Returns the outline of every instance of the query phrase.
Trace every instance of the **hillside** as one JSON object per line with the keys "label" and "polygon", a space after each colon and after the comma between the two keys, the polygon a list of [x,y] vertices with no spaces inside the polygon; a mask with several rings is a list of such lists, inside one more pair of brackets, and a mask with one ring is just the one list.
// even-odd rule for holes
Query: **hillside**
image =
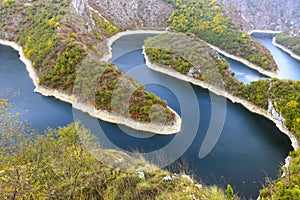
{"label": "hillside", "polygon": [[[22,45],[24,50],[25,56],[32,61],[32,65],[39,79],[39,84],[47,89],[56,90],[60,92],[74,97],[78,101],[94,107],[99,110],[112,115],[116,118],[122,117],[130,120],[124,124],[134,128],[136,121],[145,123],[145,127],[149,127],[150,122],[157,124],[163,123],[167,127],[178,126],[174,112],[167,107],[167,103],[156,96],[146,91],[144,87],[118,69],[111,63],[105,62],[109,49],[107,45],[107,39],[118,33],[120,29],[111,23],[98,12],[90,8],[87,1],[69,1],[71,0],[58,1],[52,0],[48,2],[42,1],[36,1],[25,3],[22,1],[7,0],[2,2],[0,9],[2,28],[0,32],[0,38],[15,41]],[[144,130],[156,130],[152,128],[142,129]],[[119,92],[122,88],[124,92]]]}
{"label": "hillside", "polygon": [[175,71],[189,78],[209,84],[222,90],[230,91],[235,94],[239,94],[243,84],[238,81],[229,70],[229,63],[217,53],[217,51],[211,48],[203,41],[194,36],[186,36],[185,34],[177,33],[167,33],[150,38],[145,41],[145,53],[151,63],[153,63],[162,68],[170,69],[170,72]]}
{"label": "hillside", "polygon": [[[182,40],[173,40],[172,43],[184,41],[188,37],[198,49],[186,45],[184,49],[192,59],[181,57],[169,49],[159,49],[161,43],[149,40],[147,44],[153,49],[146,49],[152,60],[160,64],[169,65],[178,72],[209,83],[219,79],[226,90],[266,110],[270,99],[274,104],[275,110],[283,115],[287,128],[299,137],[299,105],[299,82],[283,81],[274,79],[267,81],[258,81],[246,86],[238,82],[228,70],[228,64],[203,41],[214,45],[229,53],[245,59],[269,71],[275,72],[278,68],[269,51],[244,32],[240,23],[244,24],[244,30],[260,28],[277,30],[278,27],[291,33],[299,29],[297,4],[293,1],[288,1],[287,14],[282,16],[278,22],[273,22],[275,13],[283,7],[272,7],[272,2],[276,2],[281,6],[283,1],[267,1],[261,5],[256,5],[254,1],[243,1],[233,7],[232,1],[222,1],[226,6],[225,11],[213,0],[157,0],[137,1],[61,0],[37,0],[33,1],[15,0],[0,0],[0,38],[13,41],[23,46],[26,57],[31,60],[42,87],[69,95],[76,95],[76,100],[92,106],[99,110],[136,121],[146,123],[153,122],[171,125],[175,124],[175,113],[167,107],[167,102],[146,91],[145,87],[126,75],[110,62],[104,61],[109,49],[106,44],[109,38],[126,29],[152,28],[159,29],[169,26],[170,30],[178,32]],[[13,146],[12,154],[3,151],[7,144],[1,145],[0,158],[8,162],[7,167],[0,163],[1,183],[0,191],[5,198],[22,192],[29,196],[54,198],[60,195],[71,198],[77,195],[94,195],[99,199],[113,196],[117,199],[129,199],[133,197],[166,199],[170,195],[175,199],[196,197],[200,199],[217,195],[224,199],[225,194],[215,187],[208,191],[199,189],[196,185],[177,179],[165,183],[162,179],[171,174],[157,169],[156,173],[146,174],[147,179],[140,179],[137,174],[128,174],[105,167],[88,154],[79,142],[75,131],[77,124],[58,130],[49,130],[45,136],[30,138]],[[262,197],[279,199],[285,197],[290,198],[300,196],[299,159],[300,155],[299,150],[291,153],[292,161],[284,177],[274,182],[261,192]],[[241,14],[237,5],[244,6],[245,10],[252,9],[249,20],[256,10],[260,15],[251,22],[244,23],[246,14]],[[56,163],[66,171],[56,171],[47,162]],[[254,23],[266,14],[262,10],[266,10],[271,14],[257,25]],[[79,170],[72,164],[82,160]],[[196,56],[194,52],[205,53],[210,56]],[[7,106],[6,101],[1,101],[0,106]],[[201,70],[197,65],[198,61],[203,64]],[[167,34],[156,38],[164,40]],[[68,150],[63,155],[60,148]],[[36,151],[35,148],[52,151]],[[112,153],[98,150],[101,154]],[[71,164],[63,161],[72,159]],[[235,22],[232,16],[239,16]],[[78,173],[84,169],[88,173]],[[287,19],[291,20],[292,24],[287,23]],[[112,152],[118,157],[119,153]],[[85,156],[78,159],[78,155]],[[125,88],[125,92],[119,92]],[[128,100],[124,103],[124,97]]]}
{"label": "hillside", "polygon": [[207,187],[198,183],[186,175],[172,174],[146,162],[140,155],[136,154],[136,157],[131,157],[124,153],[113,150],[107,150],[103,149],[95,137],[88,130],[76,123],[57,129],[49,129],[42,133],[28,134],[28,132],[33,133],[33,129],[19,120],[18,115],[9,114],[8,109],[12,109],[10,104],[6,100],[0,99],[0,128],[3,132],[0,136],[0,199],[86,199],[90,200],[103,199],[134,199],[198,199],[225,200],[227,196],[233,199],[232,187],[228,186],[228,191],[226,196],[225,192],[215,186]]}
{"label": "hillside", "polygon": [[290,36],[288,32],[284,32],[279,34],[278,34],[275,39],[276,43],[277,43],[284,46],[285,47],[290,50],[295,54],[299,56],[300,56],[300,34],[297,36]]}
{"label": "hillside", "polygon": [[112,23],[117,26],[123,29],[128,28],[128,29],[137,28],[161,28],[166,26],[166,22],[168,18],[173,11],[175,9],[173,5],[168,3],[163,0],[146,0],[142,1],[130,0],[125,1],[115,0],[104,0],[100,1],[94,0],[89,0],[89,5],[99,12],[104,17]]}
{"label": "hillside", "polygon": [[281,45],[288,49],[293,51],[296,55],[300,56],[299,47],[300,25],[300,1],[296,0],[271,0],[273,1],[265,0],[237,0],[233,1],[229,0],[217,0],[222,5],[227,16],[228,16],[237,23],[242,25],[244,30],[248,32],[252,30],[262,30],[283,31],[283,34],[279,34],[276,38],[276,42]]}
{"label": "hillside", "polygon": [[[219,95],[225,96],[234,102],[240,103],[253,112],[254,111],[266,116],[273,121],[280,127],[287,127],[291,140],[296,140],[295,151],[290,153],[291,163],[282,168],[282,172],[286,175],[280,176],[279,180],[266,182],[268,185],[260,193],[262,199],[294,199],[300,195],[300,191],[298,187],[300,180],[299,160],[300,154],[299,144],[300,138],[300,81],[281,80],[275,79],[254,81],[247,85],[245,85],[236,80],[230,72],[228,68],[228,64],[218,57],[216,53],[208,48],[206,44],[201,41],[197,41],[194,37],[189,37],[178,34],[164,34],[145,40],[145,54],[147,55],[148,65],[152,69],[163,72],[172,76],[209,89]],[[296,136],[291,136],[292,133]]]}
{"label": "hillside", "polygon": [[300,26],[300,20],[299,22],[300,14],[300,2],[297,0],[239,0],[218,0],[219,3],[223,5],[226,14],[233,20],[237,20],[238,23],[243,25],[244,30],[248,32],[252,30],[266,30],[283,31],[287,31],[293,34],[299,34]]}
{"label": "hillside", "polygon": [[276,73],[278,68],[272,56],[268,50],[254,39],[242,30],[241,27],[225,15],[221,6],[214,0],[176,0],[172,2],[176,5],[176,9],[168,20],[168,23],[171,30],[195,35],[208,43],[218,47],[222,50],[228,53],[246,60],[262,69]]}

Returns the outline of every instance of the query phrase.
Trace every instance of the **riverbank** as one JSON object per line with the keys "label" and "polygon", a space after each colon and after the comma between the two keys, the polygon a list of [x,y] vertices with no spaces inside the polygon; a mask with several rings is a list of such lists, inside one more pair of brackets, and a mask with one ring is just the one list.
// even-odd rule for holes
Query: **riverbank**
{"label": "riverbank", "polygon": [[278,78],[279,76],[279,70],[278,70],[275,72],[273,72],[265,70],[258,66],[244,59],[228,53],[213,45],[206,43],[209,46],[213,49],[217,51],[217,52],[226,56],[227,57],[240,62],[244,64],[250,68],[255,70],[264,75],[268,76],[272,78]]}
{"label": "riverbank", "polygon": [[251,35],[256,33],[271,34],[277,34],[283,32],[281,31],[264,30],[250,30],[252,31],[248,32],[248,35]]}
{"label": "riverbank", "polygon": [[295,54],[293,51],[287,48],[282,45],[278,44],[276,41],[276,36],[277,34],[282,32],[283,31],[279,31],[265,30],[253,30],[247,33],[250,35],[257,33],[270,34],[275,36],[272,39],[272,44],[277,47],[279,48],[290,55],[292,57],[298,60],[300,60],[300,56]]}
{"label": "riverbank", "polygon": [[[108,61],[112,56],[112,46],[114,42],[122,37],[127,35],[140,34],[161,34],[168,33],[168,31],[147,30],[146,30],[126,30],[128,31],[121,32],[113,36],[107,40],[107,42],[108,52],[103,56],[101,60],[104,61]],[[240,62],[264,75],[268,76],[272,78],[278,78],[278,72],[280,71],[272,72],[265,70],[258,66],[244,59],[228,53],[215,46],[208,43],[202,40],[202,41],[215,50],[219,53],[224,55],[227,57]],[[265,33],[269,33],[271,32],[267,32],[261,31]]]}
{"label": "riverbank", "polygon": [[[22,47],[14,42],[0,40],[0,44],[6,45],[10,46],[19,52],[20,56],[20,60],[24,63],[31,79],[32,79],[35,86],[35,91],[45,96],[52,96],[68,103],[72,104],[74,108],[78,109],[87,113],[92,116],[108,122],[122,124],[138,130],[152,132],[165,135],[169,134],[173,134],[180,131],[181,125],[181,120],[177,113],[171,109],[175,114],[176,118],[174,126],[167,125],[162,128],[160,125],[151,125],[151,123],[142,123],[129,119],[104,111],[101,112],[88,105],[84,105],[78,102],[74,96],[55,90],[43,87],[38,84],[38,77],[35,72],[30,60],[25,57]],[[247,101],[232,95],[224,91],[220,91],[219,89],[198,80],[187,77],[174,70],[159,67],[151,64],[144,51],[143,53],[145,56],[147,66],[154,70],[167,74],[182,80],[190,82],[201,87],[205,88],[218,95],[223,96],[229,99],[234,103],[240,103],[250,111],[264,116],[273,121],[279,129],[290,137],[294,149],[299,149],[299,144],[297,140],[280,121],[276,121],[270,114]],[[130,30],[119,33],[108,39],[106,44],[109,50],[102,58],[103,61],[108,61],[112,56],[112,44],[121,37],[134,34],[160,34],[167,33],[167,31],[143,30],[135,30],[131,31]],[[259,67],[253,64],[248,61],[233,55],[229,54],[215,46],[207,44],[212,48],[224,55],[235,60],[239,61],[263,74],[273,77],[277,77],[277,73],[271,73],[262,69],[258,69]],[[162,131],[156,131],[156,129],[160,130]],[[262,31],[265,33],[268,31]]]}
{"label": "riverbank", "polygon": [[204,82],[193,78],[191,78],[176,71],[171,68],[163,67],[157,65],[151,62],[146,54],[145,49],[143,46],[143,53],[146,61],[146,65],[151,69],[158,72],[169,75],[178,79],[192,83],[201,87],[207,89],[217,95],[222,96],[228,99],[234,103],[238,103],[242,105],[251,112],[261,115],[272,121],[278,128],[281,132],[285,134],[290,138],[292,146],[296,151],[299,147],[299,143],[297,139],[286,127],[281,121],[277,120],[269,113],[265,110],[259,107],[244,99],[235,96],[229,93]]}
{"label": "riverbank", "polygon": [[138,34],[163,34],[168,32],[166,31],[148,30],[126,30],[128,31],[121,32],[113,36],[108,39],[106,45],[107,43],[108,52],[106,52],[105,56],[104,54],[101,60],[104,61],[109,61],[112,57],[112,46],[114,42],[124,36]]}
{"label": "riverbank", "polygon": [[272,40],[273,45],[279,48],[290,55],[292,57],[300,61],[300,56],[295,54],[293,51],[287,48],[282,45],[278,44],[276,41],[276,37],[275,36]]}
{"label": "riverbank", "polygon": [[[173,125],[158,124],[145,122],[139,122],[132,119],[123,117],[116,114],[105,111],[95,109],[93,106],[81,103],[74,95],[70,95],[66,93],[56,90],[43,87],[39,85],[39,79],[34,69],[30,60],[24,55],[23,48],[16,43],[11,41],[1,40],[0,38],[0,44],[3,45],[9,46],[18,51],[20,56],[20,60],[24,63],[29,74],[29,76],[32,80],[34,84],[35,88],[34,92],[40,93],[44,96],[51,96],[56,98],[62,101],[72,104],[72,107],[79,110],[87,113],[91,116],[111,123],[121,124],[137,130],[154,133],[156,134],[167,135],[178,133],[181,129],[181,123],[182,121],[180,117],[175,111],[168,107],[175,115],[175,120]],[[114,41],[123,36],[123,34],[120,34],[110,40],[109,41],[108,45],[111,45]],[[111,55],[111,47],[108,55]]]}

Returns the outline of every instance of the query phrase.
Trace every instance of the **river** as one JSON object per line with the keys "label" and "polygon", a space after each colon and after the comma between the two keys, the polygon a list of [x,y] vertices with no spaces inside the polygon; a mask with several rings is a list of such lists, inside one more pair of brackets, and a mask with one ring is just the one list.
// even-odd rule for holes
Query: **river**
{"label": "river", "polygon": [[[32,126],[42,130],[48,126],[52,127],[63,126],[77,119],[81,120],[87,127],[91,128],[105,147],[128,151],[140,150],[149,160],[158,163],[161,158],[168,160],[177,160],[164,168],[177,172],[181,169],[209,185],[216,184],[224,188],[229,182],[238,194],[247,198],[256,198],[259,190],[264,182],[264,177],[277,178],[278,166],[284,163],[285,158],[292,149],[289,139],[277,129],[273,123],[260,116],[250,112],[240,105],[234,104],[221,97],[212,94],[204,89],[151,70],[146,67],[141,48],[143,41],[148,35],[137,35],[125,36],[116,41],[113,46],[113,56],[111,60],[122,70],[135,78],[141,83],[146,84],[146,89],[168,101],[168,105],[181,115],[183,120],[182,131],[175,136],[159,136],[132,130],[125,127],[100,121],[95,125],[95,120],[82,112],[72,109],[70,105],[49,97],[44,97],[33,92],[34,87],[23,63],[19,61],[17,52],[7,46],[0,46],[0,96],[5,97],[11,97],[10,101],[20,110],[28,110],[26,118]],[[218,130],[222,126],[214,147],[207,156],[200,158],[199,153],[204,139],[211,131]],[[293,63],[294,58],[282,56],[286,53],[281,52],[276,59],[284,59],[288,63]],[[158,158],[151,152],[158,152],[164,150],[164,155]],[[228,60],[231,64],[238,65],[239,63]],[[225,123],[218,124],[219,119]]]}
{"label": "river", "polygon": [[[273,37],[272,33],[269,38],[267,34],[262,34],[262,36],[259,35],[261,34],[255,34],[254,38],[266,47],[271,53],[279,69],[279,77],[283,79],[300,80],[300,61],[291,57],[290,55],[272,44],[272,35]],[[230,70],[235,73],[236,78],[246,84],[250,83],[251,81],[255,81],[262,78],[268,78],[255,70],[249,68],[243,64],[239,62],[233,60],[229,58],[226,58],[227,61],[230,62]]]}

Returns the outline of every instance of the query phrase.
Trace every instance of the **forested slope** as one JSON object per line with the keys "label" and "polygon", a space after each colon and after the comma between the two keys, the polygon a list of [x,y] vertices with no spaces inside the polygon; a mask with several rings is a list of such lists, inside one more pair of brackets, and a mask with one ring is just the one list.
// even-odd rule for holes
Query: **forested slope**
{"label": "forested slope", "polygon": [[[180,73],[188,77],[210,85],[208,88],[213,87],[217,88],[220,94],[227,92],[246,101],[250,102],[266,112],[270,112],[270,102],[279,116],[272,114],[278,120],[285,119],[281,123],[285,125],[291,133],[293,133],[300,142],[300,81],[282,80],[275,79],[255,81],[245,85],[237,80],[229,70],[227,63],[219,57],[204,43],[190,36],[184,36],[180,34],[164,34],[145,40],[145,51],[151,63],[163,68],[171,69]],[[276,181],[267,183],[266,188],[261,191],[261,198],[279,199],[284,198],[291,199],[295,199],[300,196],[300,191],[298,185],[300,184],[299,155],[300,149],[290,153],[292,161],[288,169],[283,169],[286,176],[278,175],[281,177]]]}
{"label": "forested slope", "polygon": [[[79,13],[75,8],[70,7],[71,0],[26,1],[18,0],[2,0],[0,7],[0,38],[16,41],[23,46],[26,56],[33,62],[33,66],[39,75],[41,85],[70,94],[76,94],[82,101],[87,102],[99,109],[117,113],[141,121],[152,121],[149,111],[153,104],[157,104],[166,109],[168,122],[172,123],[174,116],[166,107],[166,103],[154,95],[146,92],[145,88],[124,74],[110,63],[98,61],[107,52],[106,39],[122,31],[99,13],[83,6]],[[158,170],[158,174],[146,174],[146,180],[140,180],[136,174],[126,174],[106,168],[89,155],[78,141],[78,136],[76,130],[76,124],[58,131],[50,130],[43,136],[25,138],[21,137],[23,141],[12,146],[13,149],[6,149],[7,144],[1,146],[0,157],[1,161],[0,168],[1,177],[0,182],[0,190],[3,197],[29,196],[54,198],[60,196],[68,198],[82,197],[97,198],[104,198],[110,195],[123,199],[134,197],[147,198],[157,197],[163,199],[170,196],[176,198],[189,197],[195,193],[196,197],[216,197],[224,198],[224,194],[214,187],[211,191],[200,190],[186,183],[170,182],[163,182],[161,178],[168,174]],[[240,25],[235,23],[224,15],[221,7],[212,0],[166,0],[170,5],[164,3],[169,12],[175,8],[167,23],[172,30],[189,34],[191,38],[204,40],[219,47],[227,52],[246,59],[258,65],[267,70],[274,71],[278,68],[269,52],[243,31]],[[285,124],[299,139],[300,117],[299,81],[295,82],[284,80],[257,81],[246,86],[236,81],[228,70],[228,65],[220,59],[216,59],[217,71],[225,80],[225,87],[228,91],[245,99],[265,109],[269,99],[273,102],[276,109],[286,119]],[[290,154],[293,158],[285,177],[275,182],[261,192],[261,197],[279,199],[283,198],[292,199],[300,196],[299,186],[300,182],[299,161],[300,154],[299,150]],[[130,81],[137,89],[130,101],[130,113],[125,113],[120,107],[113,107],[119,103],[112,101],[112,94],[120,77]],[[173,68],[186,75],[191,68],[190,64],[187,60],[177,56],[167,49],[153,49],[148,51],[151,56],[166,65],[174,64]],[[83,85],[87,80],[100,81],[105,84],[97,85],[96,90],[91,91],[87,89],[96,85]],[[217,76],[211,76],[212,73],[200,74],[198,80],[214,80]],[[1,101],[1,117],[8,112],[6,102]],[[54,171],[53,166],[48,163],[55,162],[61,167],[63,171]],[[24,133],[18,126],[7,134]],[[134,23],[129,26],[141,27],[143,23]],[[72,163],[82,162],[79,169]],[[113,18],[113,13],[106,13],[107,17]],[[85,60],[89,55],[97,59]],[[101,74],[94,74],[96,70],[100,70]],[[164,22],[158,19],[154,17],[154,21]],[[81,78],[75,78],[78,72]],[[63,162],[66,158],[70,163]],[[60,148],[67,150],[62,152]],[[78,155],[83,156],[79,160]],[[159,117],[154,120],[160,121]]]}
{"label": "forested slope", "polygon": [[295,54],[300,55],[299,48],[300,22],[299,20],[300,16],[300,1],[296,0],[271,0],[273,1],[265,0],[237,0],[233,1],[229,0],[218,0],[219,3],[221,3],[227,16],[236,22],[242,25],[244,30],[248,32],[254,30],[265,30],[278,31],[282,31],[285,33],[277,35],[276,42],[293,51]]}
{"label": "forested slope", "polygon": [[[232,188],[228,185],[227,194],[223,191],[215,186],[207,187],[185,176],[171,174],[147,163],[138,153],[135,158],[118,151],[101,149],[101,145],[89,131],[77,123],[56,129],[49,129],[42,133],[37,133],[29,125],[24,122],[20,121],[18,114],[9,114],[12,108],[7,100],[0,99],[0,130],[2,131],[0,135],[0,199],[96,199],[163,199],[209,199],[213,200],[230,199],[236,198],[233,194]],[[112,164],[113,168],[106,165],[103,160]],[[88,149],[93,149],[93,156]],[[88,142],[89,146],[85,146]]]}
{"label": "forested slope", "polygon": [[[245,87],[243,94],[245,98],[257,105],[265,109],[269,108],[267,99],[272,101],[277,112],[282,114],[285,120],[284,123],[289,130],[294,133],[300,142],[300,81],[282,80],[273,79],[268,81],[264,80],[254,82],[249,85]],[[300,183],[300,149],[290,153],[292,160],[288,169],[283,169],[286,176],[280,176],[280,178],[272,183],[266,188],[261,191],[261,197],[268,199],[297,199],[300,195],[300,191],[299,187]]]}
{"label": "forested slope", "polygon": [[281,33],[276,36],[276,40],[275,40],[278,44],[282,45],[288,49],[294,51],[292,52],[299,56],[300,56],[300,35],[296,36],[289,36],[289,34],[285,32]]}
{"label": "forested slope", "polygon": [[[71,4],[71,0],[66,0],[60,1],[52,0],[47,2],[43,1],[34,1],[29,3],[25,3],[20,0],[7,0],[2,2],[0,6],[1,24],[0,38],[16,41],[23,46],[26,57],[32,61],[32,64],[39,77],[39,84],[47,88],[58,90],[70,95],[75,94],[81,101],[94,106],[98,109],[107,111],[111,113],[135,120],[145,122],[156,121],[171,124],[174,122],[174,113],[168,108],[166,103],[154,95],[146,92],[144,87],[122,72],[110,63],[106,62],[100,62],[103,55],[107,54],[108,50],[106,43],[106,39],[118,33],[121,30],[100,15],[89,9],[88,4],[80,5],[80,11]],[[132,85],[136,90],[133,95],[129,100],[129,113],[126,106],[122,107],[123,103],[118,101],[124,101],[123,93],[113,92],[118,86],[121,79],[127,80],[127,84]],[[164,109],[166,114],[165,116],[161,117],[159,112],[152,109],[150,114],[150,110],[154,105]],[[100,80],[102,84],[98,84]]]}
{"label": "forested slope", "polygon": [[277,71],[277,66],[269,51],[254,39],[245,33],[242,29],[240,25],[236,24],[224,14],[222,7],[214,0],[176,0],[172,1],[176,6],[176,9],[169,18],[168,22],[171,30],[192,34],[194,34],[199,38],[204,40],[207,42],[220,48],[226,52],[245,59],[258,66],[266,70],[273,71]]}

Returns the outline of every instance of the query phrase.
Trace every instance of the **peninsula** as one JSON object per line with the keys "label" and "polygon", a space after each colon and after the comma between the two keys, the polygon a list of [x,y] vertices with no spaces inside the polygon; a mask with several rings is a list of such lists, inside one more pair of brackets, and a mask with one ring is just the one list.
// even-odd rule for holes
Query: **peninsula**
{"label": "peninsula", "polygon": [[[134,32],[121,32],[129,29],[133,30],[146,29],[163,30],[167,29],[173,32],[157,36],[146,41],[144,51],[149,68],[165,73],[208,89],[216,94],[224,96],[234,102],[240,103],[253,112],[258,113],[274,121],[281,131],[289,135],[291,139],[295,150],[292,154],[286,175],[273,183],[260,193],[263,198],[279,198],[283,190],[285,195],[289,195],[291,190],[299,193],[299,161],[300,156],[298,140],[300,136],[300,93],[300,81],[276,80],[278,68],[269,51],[245,32],[260,28],[251,28],[247,30],[235,22],[230,12],[226,9],[227,1],[203,0],[149,0],[144,2],[131,0],[124,2],[116,0],[109,1],[68,0],[44,2],[39,0],[26,2],[19,0],[2,0],[0,4],[0,16],[2,44],[9,45],[19,51],[21,58],[25,64],[36,87],[36,91],[48,96],[54,96],[94,116],[110,122],[123,124],[139,130],[154,132],[160,134],[172,134],[180,131],[181,118],[172,110],[168,107],[166,102],[146,91],[144,86],[139,84],[133,79],[129,77],[108,61],[111,55],[111,46],[116,39],[122,36]],[[260,80],[245,86],[238,82],[228,69],[228,64],[217,54],[215,50],[219,51],[232,58],[243,62],[247,65],[273,78],[269,80]],[[166,40],[175,45],[174,37],[190,42],[183,49],[175,46],[164,46],[161,40]],[[274,117],[275,112],[284,119]],[[193,49],[193,44],[201,48]],[[201,51],[198,57],[194,54]]]}

